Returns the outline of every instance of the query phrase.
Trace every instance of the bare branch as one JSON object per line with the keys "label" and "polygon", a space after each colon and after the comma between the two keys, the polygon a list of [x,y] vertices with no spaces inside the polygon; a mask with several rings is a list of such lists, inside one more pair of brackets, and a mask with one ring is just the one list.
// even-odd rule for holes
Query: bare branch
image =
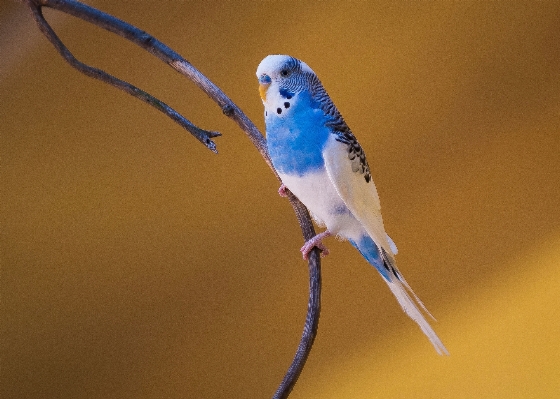
{"label": "bare branch", "polygon": [[[158,99],[128,83],[110,75],[99,69],[91,67],[77,60],[61,41],[44,18],[41,11],[41,7],[49,7],[74,16],[128,39],[154,55],[191,80],[221,107],[223,114],[235,121],[246,134],[260,153],[275,175],[279,179],[268,154],[264,137],[253,123],[224,92],[180,55],[147,33],[121,20],[87,5],[71,0],[21,0],[29,7],[39,28],[51,42],[66,61],[75,68],[87,75],[108,83],[144,101],[160,110],[186,129],[211,150],[217,153],[215,145],[211,138],[219,136],[221,133],[207,131],[199,128]],[[275,399],[287,398],[292,390],[303,369],[317,333],[320,310],[321,281],[320,254],[318,249],[314,248],[309,258],[309,298],[307,315],[301,339],[293,360],[274,396]],[[291,192],[288,196],[295,213],[305,241],[315,237],[314,228],[307,209]]]}
{"label": "bare branch", "polygon": [[[292,362],[276,392],[273,399],[283,399],[288,398],[301,373],[312,348],[317,333],[321,304],[321,278],[320,255],[319,249],[315,247],[310,254],[309,259],[309,290],[308,309],[303,331],[296,353]],[[287,189],[288,195],[301,228],[305,241],[307,241],[315,236],[315,232],[306,207]]]}
{"label": "bare branch", "polygon": [[[69,50],[62,42],[42,15],[41,6],[31,0],[25,0],[28,5],[39,28],[54,46],[64,59],[72,66],[86,75],[105,82],[124,91],[129,94],[151,105],[168,116],[188,131],[208,148],[215,153],[217,153],[216,144],[210,139],[216,137],[221,136],[220,132],[207,131],[196,126],[180,114],[163,102],[146,92],[129,83],[115,77],[97,68],[92,67],[77,60]],[[44,6],[51,6],[48,4],[44,4]],[[47,1],[43,3],[51,3]]]}

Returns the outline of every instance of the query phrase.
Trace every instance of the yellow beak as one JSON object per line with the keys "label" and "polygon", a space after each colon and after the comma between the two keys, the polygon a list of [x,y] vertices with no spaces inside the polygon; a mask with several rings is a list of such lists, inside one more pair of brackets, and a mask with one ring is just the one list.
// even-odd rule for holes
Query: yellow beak
{"label": "yellow beak", "polygon": [[260,96],[264,103],[265,100],[266,102],[266,97],[267,91],[270,85],[270,83],[260,83],[259,86],[259,90]]}

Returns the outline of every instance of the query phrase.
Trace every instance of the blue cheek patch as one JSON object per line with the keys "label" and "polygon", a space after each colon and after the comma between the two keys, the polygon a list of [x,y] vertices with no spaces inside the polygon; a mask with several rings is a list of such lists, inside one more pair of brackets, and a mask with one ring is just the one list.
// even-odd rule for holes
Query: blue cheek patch
{"label": "blue cheek patch", "polygon": [[294,97],[295,93],[291,92],[284,88],[281,88],[279,92],[282,97],[288,99],[290,99]]}

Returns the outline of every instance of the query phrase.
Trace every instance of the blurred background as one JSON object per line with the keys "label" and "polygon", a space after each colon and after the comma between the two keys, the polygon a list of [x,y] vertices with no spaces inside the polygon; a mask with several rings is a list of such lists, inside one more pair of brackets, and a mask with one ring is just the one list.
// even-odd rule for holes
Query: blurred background
{"label": "blurred background", "polygon": [[[560,8],[557,2],[275,2],[105,1],[87,2],[150,33],[180,53],[218,85],[262,128],[265,123],[254,70],[267,54],[284,53],[299,57],[313,68],[366,151],[381,198],[386,228],[399,247],[399,268],[437,319],[434,327],[452,355],[439,358],[425,336],[403,312],[380,277],[349,244],[330,239],[331,255],[324,260],[322,308],[318,338],[291,398],[554,398],[560,390]],[[45,9],[46,17],[76,57],[149,91],[203,128],[222,132],[216,156],[161,113],[112,87],[83,75],[68,66],[39,31],[23,5],[11,0],[0,4],[1,346],[1,398],[265,398],[273,395],[296,351],[307,309],[308,270],[298,251],[303,241],[289,202],[277,195],[278,182],[243,133],[194,85],[155,58],[117,36],[60,13]]]}

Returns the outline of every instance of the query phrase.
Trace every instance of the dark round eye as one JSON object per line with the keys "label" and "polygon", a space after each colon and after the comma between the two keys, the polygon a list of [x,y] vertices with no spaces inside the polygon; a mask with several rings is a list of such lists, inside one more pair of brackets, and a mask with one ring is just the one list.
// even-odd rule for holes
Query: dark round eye
{"label": "dark round eye", "polygon": [[285,69],[282,69],[280,72],[281,76],[283,77],[287,77],[289,74],[289,70]]}

